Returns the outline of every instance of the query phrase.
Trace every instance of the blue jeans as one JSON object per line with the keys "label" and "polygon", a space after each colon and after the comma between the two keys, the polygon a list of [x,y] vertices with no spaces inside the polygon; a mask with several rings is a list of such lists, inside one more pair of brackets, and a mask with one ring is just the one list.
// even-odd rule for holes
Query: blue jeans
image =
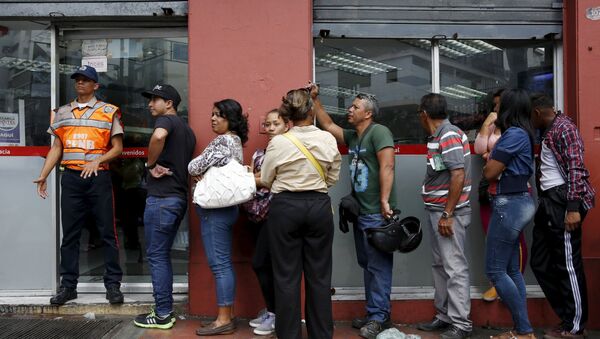
{"label": "blue jeans", "polygon": [[146,254],[151,274],[153,289],[153,295],[155,300],[157,316],[165,316],[172,312],[173,299],[172,294],[173,274],[170,254],[172,245],[181,221],[185,214],[187,206],[187,201],[179,197],[165,197],[149,196],[146,200],[146,204],[144,214],[144,219]]}
{"label": "blue jeans", "polygon": [[229,207],[212,209],[206,209],[196,206],[196,210],[201,219],[201,233],[206,257],[210,268],[214,276],[216,284],[217,305],[221,307],[234,305],[236,281],[231,258],[232,250],[232,231],[234,223],[236,222],[239,214],[238,205]]}
{"label": "blue jeans", "polygon": [[524,334],[534,332],[528,318],[525,282],[519,268],[519,237],[524,228],[531,222],[535,212],[533,199],[528,192],[518,194],[510,195],[497,195],[493,201],[491,218],[486,241],[486,274],[495,287],[502,300],[510,310],[517,333]]}
{"label": "blue jeans", "polygon": [[392,279],[393,259],[393,254],[380,251],[369,244],[366,235],[365,230],[369,228],[379,227],[383,225],[384,220],[381,214],[360,215],[358,221],[354,226],[354,237],[358,263],[363,270],[367,313],[368,320],[374,320],[382,322],[388,319],[390,314],[390,299]]}

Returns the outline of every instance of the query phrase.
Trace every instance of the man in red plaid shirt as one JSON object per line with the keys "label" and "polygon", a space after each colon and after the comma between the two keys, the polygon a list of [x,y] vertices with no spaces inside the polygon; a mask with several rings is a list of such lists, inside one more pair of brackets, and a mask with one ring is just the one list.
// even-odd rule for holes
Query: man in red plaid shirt
{"label": "man in red plaid shirt", "polygon": [[585,166],[583,158],[584,148],[582,139],[576,125],[566,116],[554,110],[552,99],[543,94],[532,95],[532,121],[535,127],[543,131],[539,161],[539,206],[534,220],[533,241],[531,252],[531,267],[547,299],[562,322],[558,327],[546,333],[544,337],[548,339],[571,338],[583,338],[585,325],[588,317],[587,290],[581,254],[582,233],[581,225],[588,210],[594,206],[595,193],[589,182],[589,172]]}

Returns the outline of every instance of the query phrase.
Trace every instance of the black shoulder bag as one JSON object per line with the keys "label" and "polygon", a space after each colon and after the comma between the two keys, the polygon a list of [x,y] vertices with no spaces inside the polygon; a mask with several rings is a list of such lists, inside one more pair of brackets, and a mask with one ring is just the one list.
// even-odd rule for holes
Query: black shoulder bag
{"label": "black shoulder bag", "polygon": [[362,136],[359,140],[357,151],[355,166],[354,176],[351,183],[351,193],[343,197],[342,198],[339,205],[339,230],[346,234],[349,230],[349,223],[356,223],[360,213],[360,205],[355,195],[354,186],[356,182],[358,171],[358,164],[360,160],[360,151],[363,139],[367,136],[367,134],[371,128],[375,123],[371,123],[365,130]]}

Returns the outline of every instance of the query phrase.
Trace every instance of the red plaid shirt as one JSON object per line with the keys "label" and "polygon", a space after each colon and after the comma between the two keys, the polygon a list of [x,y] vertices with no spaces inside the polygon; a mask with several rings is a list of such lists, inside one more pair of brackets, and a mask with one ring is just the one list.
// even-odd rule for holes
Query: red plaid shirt
{"label": "red plaid shirt", "polygon": [[572,211],[578,211],[580,206],[587,210],[594,206],[595,192],[589,181],[589,172],[585,166],[583,158],[584,154],[584,147],[582,139],[576,126],[568,117],[563,114],[557,114],[552,124],[547,130],[543,136],[542,141],[552,152],[556,159],[560,171],[567,185],[567,210]]}

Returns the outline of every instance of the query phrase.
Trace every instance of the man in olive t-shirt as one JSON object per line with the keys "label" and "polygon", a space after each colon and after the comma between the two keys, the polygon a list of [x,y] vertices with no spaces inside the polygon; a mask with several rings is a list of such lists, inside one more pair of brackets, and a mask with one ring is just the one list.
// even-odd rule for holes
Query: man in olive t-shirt
{"label": "man in olive t-shirt", "polygon": [[[373,122],[373,126],[360,137],[356,130],[344,129],[343,132],[344,143],[348,146],[348,152],[350,156],[350,161],[349,165],[351,184],[361,208],[360,215],[379,214],[383,213],[380,198],[381,194],[380,183],[380,165],[377,152],[386,148],[394,147],[392,133],[387,127]],[[388,202],[392,209],[396,207],[396,199],[395,195],[389,195]],[[392,192],[394,185],[392,182]],[[360,141],[360,150],[358,149]]]}
{"label": "man in olive t-shirt", "polygon": [[347,119],[356,129],[347,131],[335,124],[323,108],[318,98],[318,87],[312,84],[311,93],[318,122],[326,130],[333,134],[339,144],[344,144],[348,146],[350,157],[350,177],[356,197],[360,205],[360,214],[357,222],[354,226],[354,236],[358,263],[363,268],[366,300],[366,319],[355,319],[352,326],[360,329],[360,336],[364,338],[374,338],[390,325],[390,302],[393,262],[393,254],[380,251],[367,242],[366,229],[382,226],[387,218],[393,215],[392,209],[396,207],[396,198],[394,193],[394,145],[391,131],[385,126],[373,123],[373,118],[378,114],[378,105],[374,96],[362,94],[357,95],[348,110]]}

